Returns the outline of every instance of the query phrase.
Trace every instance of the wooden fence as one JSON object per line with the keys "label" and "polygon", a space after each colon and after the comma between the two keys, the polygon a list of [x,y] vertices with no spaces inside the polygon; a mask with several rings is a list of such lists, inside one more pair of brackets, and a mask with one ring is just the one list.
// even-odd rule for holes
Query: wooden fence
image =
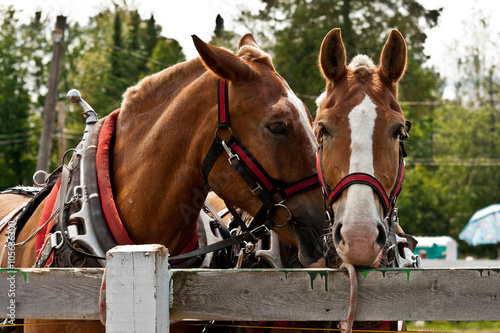
{"label": "wooden fence", "polygon": [[[169,269],[167,262],[168,255],[164,247],[158,245],[118,246],[108,252],[106,279],[107,332],[169,332],[169,320],[193,319],[198,320],[226,320],[333,321],[345,320],[350,298],[350,283],[347,271],[339,269],[271,269],[253,270]],[[449,269],[367,269],[357,271],[358,296],[355,320],[462,321],[500,321],[500,267]],[[99,320],[98,299],[104,269],[38,269],[0,270],[0,317],[7,317],[12,313],[12,303],[16,318]],[[16,295],[8,294],[11,289]]]}

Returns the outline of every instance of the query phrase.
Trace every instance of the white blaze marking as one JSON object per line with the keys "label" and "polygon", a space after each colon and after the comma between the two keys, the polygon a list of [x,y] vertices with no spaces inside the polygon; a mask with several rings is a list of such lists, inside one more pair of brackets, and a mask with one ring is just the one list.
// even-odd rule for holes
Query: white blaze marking
{"label": "white blaze marking", "polygon": [[[373,134],[377,115],[376,110],[376,106],[367,94],[363,101],[350,112],[348,118],[351,131],[351,152],[349,173],[362,172],[374,176],[373,153]],[[377,211],[373,195],[373,191],[371,187],[365,185],[355,184],[348,188],[345,214],[347,219],[350,220],[347,215],[358,220],[363,217],[367,220],[376,221]]]}
{"label": "white blaze marking", "polygon": [[[292,90],[288,89],[287,90],[288,98],[291,103],[297,108],[299,115],[301,123],[305,126],[309,126],[310,128],[310,120],[308,114],[308,112],[301,100],[296,96]],[[310,142],[311,147],[315,150],[317,148],[317,144],[316,140],[312,131],[307,130],[308,135]]]}
{"label": "white blaze marking", "polygon": [[351,151],[350,166],[349,173],[362,172],[374,176],[373,157],[373,140],[372,140],[375,124],[375,120],[377,116],[376,110],[376,106],[369,97],[367,94],[363,101],[350,112],[348,117],[351,131]]}

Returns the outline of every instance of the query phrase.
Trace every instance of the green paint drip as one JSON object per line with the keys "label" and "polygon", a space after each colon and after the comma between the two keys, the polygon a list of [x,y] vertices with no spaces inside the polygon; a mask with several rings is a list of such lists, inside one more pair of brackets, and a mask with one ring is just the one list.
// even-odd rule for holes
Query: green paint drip
{"label": "green paint drip", "polygon": [[413,268],[408,269],[394,268],[374,268],[372,269],[365,269],[359,270],[362,272],[365,279],[367,278],[368,273],[372,272],[377,271],[381,272],[383,277],[385,278],[387,272],[395,271],[404,272],[407,274],[407,281],[409,281],[411,272],[417,271],[421,271],[423,269]]}
{"label": "green paint drip", "polygon": [[6,272],[11,274],[16,273],[21,273],[19,274],[23,275],[24,282],[27,282],[27,273],[22,271],[18,269],[0,269],[0,273]]}
{"label": "green paint drip", "polygon": [[319,274],[321,278],[325,280],[325,291],[328,291],[328,272],[322,272],[313,271],[309,272],[311,284],[311,289],[314,289],[314,281],[317,275]]}

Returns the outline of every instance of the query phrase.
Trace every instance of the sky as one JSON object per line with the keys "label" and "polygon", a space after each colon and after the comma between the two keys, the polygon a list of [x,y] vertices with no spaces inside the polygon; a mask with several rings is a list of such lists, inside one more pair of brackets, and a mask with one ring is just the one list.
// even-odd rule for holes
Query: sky
{"label": "sky", "polygon": [[[226,29],[233,30],[242,35],[247,32],[242,27],[237,25],[234,21],[243,6],[247,8],[258,8],[260,2],[256,0],[235,1],[231,0],[128,0],[127,3],[135,5],[139,10],[142,17],[147,18],[153,13],[156,20],[163,28],[163,34],[179,41],[188,59],[195,58],[197,54],[192,42],[191,35],[195,34],[205,41],[210,41],[215,25],[215,17],[219,14],[224,18]],[[437,27],[427,31],[428,38],[425,47],[425,52],[430,58],[427,65],[432,66],[451,82],[445,91],[445,97],[450,97],[453,93],[453,78],[456,71],[455,57],[450,56],[457,52],[463,52],[468,38],[478,38],[472,31],[470,24],[471,18],[475,17],[474,13],[481,13],[486,17],[490,17],[488,36],[497,40],[500,38],[500,1],[496,0],[419,0],[427,9],[443,8]],[[113,6],[113,0],[0,0],[0,7],[11,5],[23,11],[17,18],[25,22],[37,11],[67,16],[69,22],[87,23],[89,17],[96,15],[101,9]],[[498,57],[496,45],[486,45],[484,51],[491,53],[490,58]]]}

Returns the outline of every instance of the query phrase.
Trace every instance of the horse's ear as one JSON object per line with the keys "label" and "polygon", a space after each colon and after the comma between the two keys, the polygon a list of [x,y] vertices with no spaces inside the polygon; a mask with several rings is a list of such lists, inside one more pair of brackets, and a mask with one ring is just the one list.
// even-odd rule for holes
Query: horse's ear
{"label": "horse's ear", "polygon": [[335,28],[326,35],[322,43],[319,59],[320,68],[324,77],[331,80],[336,81],[342,77],[346,72],[346,57],[345,48],[341,36],[341,31],[339,28]]}
{"label": "horse's ear", "polygon": [[238,49],[238,50],[242,47],[246,45],[252,46],[256,48],[260,49],[252,34],[250,33],[248,33],[241,37],[241,38],[239,42]]}
{"label": "horse's ear", "polygon": [[195,46],[203,62],[207,68],[218,76],[233,83],[244,82],[250,75],[252,70],[248,65],[237,56],[227,50],[208,44],[204,42],[196,36],[192,35]]}
{"label": "horse's ear", "polygon": [[406,69],[407,55],[407,48],[403,37],[400,32],[396,30],[392,30],[388,39],[383,48],[381,55],[379,73],[381,77],[391,85],[395,85],[403,75]]}

